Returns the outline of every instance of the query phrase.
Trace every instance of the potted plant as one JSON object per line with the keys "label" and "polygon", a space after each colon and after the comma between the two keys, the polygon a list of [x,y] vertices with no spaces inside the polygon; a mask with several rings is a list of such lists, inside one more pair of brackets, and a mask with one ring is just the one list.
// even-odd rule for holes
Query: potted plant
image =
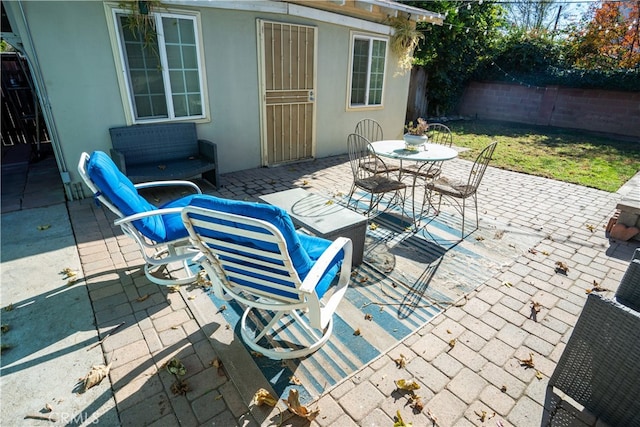
{"label": "potted plant", "polygon": [[405,127],[407,131],[404,135],[403,138],[405,142],[405,146],[407,150],[417,151],[419,147],[428,141],[428,138],[426,134],[429,126],[426,120],[422,118],[418,118],[416,124],[411,120]]}

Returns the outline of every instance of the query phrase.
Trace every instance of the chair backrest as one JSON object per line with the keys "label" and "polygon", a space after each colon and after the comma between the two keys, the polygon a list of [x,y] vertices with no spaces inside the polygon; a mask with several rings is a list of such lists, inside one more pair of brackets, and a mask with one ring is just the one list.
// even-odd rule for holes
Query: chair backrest
{"label": "chair backrest", "polygon": [[359,121],[356,125],[355,129],[355,133],[364,137],[371,142],[379,141],[384,139],[383,135],[383,131],[381,126],[376,120],[367,118]]}
{"label": "chair backrest", "polygon": [[204,195],[194,197],[188,206],[182,211],[182,218],[193,241],[222,274],[218,274],[220,280],[226,281],[226,286],[239,287],[248,292],[288,301],[301,301],[305,296],[298,290],[314,264],[302,243],[287,212],[278,207],[271,205],[223,199],[212,196]]}
{"label": "chair backrest", "polygon": [[427,134],[429,143],[439,144],[451,147],[452,143],[452,135],[450,129],[446,125],[439,123],[431,123],[428,127]]}
{"label": "chair backrest", "polygon": [[[78,171],[83,180],[93,193],[93,197],[108,208],[120,218],[144,212],[154,211],[158,209],[141,196],[134,185],[117,167],[108,155],[101,151],[95,151],[90,155],[82,152],[78,165]],[[167,238],[165,225],[160,215],[140,219],[133,222],[134,228],[143,235],[156,242],[164,242]]]}
{"label": "chair backrest", "polygon": [[367,178],[373,175],[377,172],[377,165],[375,153],[371,146],[370,142],[366,137],[353,133],[348,135],[347,141],[350,163],[354,179],[357,181]]}
{"label": "chair backrest", "polygon": [[468,193],[472,194],[476,192],[479,186],[487,167],[489,162],[491,159],[496,146],[497,146],[497,142],[493,142],[486,147],[482,151],[477,157],[471,169],[467,185]]}

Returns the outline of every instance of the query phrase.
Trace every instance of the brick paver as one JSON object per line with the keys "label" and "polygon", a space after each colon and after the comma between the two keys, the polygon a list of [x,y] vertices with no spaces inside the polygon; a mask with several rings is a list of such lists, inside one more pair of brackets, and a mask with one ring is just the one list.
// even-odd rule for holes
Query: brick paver
{"label": "brick paver", "polygon": [[[391,425],[399,409],[405,421],[429,426],[434,415],[439,426],[509,425],[526,427],[542,425],[547,383],[586,298],[585,289],[597,282],[614,291],[637,244],[607,240],[602,230],[614,210],[619,195],[535,177],[489,168],[479,191],[480,216],[507,222],[539,238],[540,242],[472,293],[462,307],[451,307],[397,347],[333,389],[326,390],[317,404],[321,413],[312,424],[322,426]],[[220,356],[205,326],[197,322],[185,292],[172,293],[149,282],[141,271],[142,259],[135,244],[112,225],[113,216],[90,199],[68,203],[84,275],[101,337],[122,322],[126,324],[101,344],[107,361],[114,359],[110,377],[122,425],[261,425],[278,422],[278,412],[259,411],[239,389],[251,388],[228,377],[224,366],[218,369],[210,363]],[[206,192],[219,196],[254,201],[261,195],[299,186],[306,180],[314,191],[328,196],[349,191],[351,177],[346,156],[339,156],[288,167],[242,171],[222,176],[224,186],[217,190],[204,186]],[[418,380],[425,409],[421,413],[411,410],[404,395],[399,395],[392,380],[404,377]],[[165,364],[177,356],[187,367],[183,394],[175,394],[177,377],[166,370]],[[446,175],[463,176],[468,162],[457,160],[446,163]],[[593,417],[573,415],[573,425],[596,425],[599,421]],[[533,354],[536,369],[524,368],[518,359],[526,358]],[[403,371],[392,360],[403,353],[408,361]],[[570,266],[566,275],[557,273],[557,260]],[[303,420],[285,416],[285,425],[304,425]],[[532,301],[541,305],[537,318],[530,318]],[[496,417],[482,422],[482,415]],[[587,224],[595,226],[595,232],[588,231]]]}

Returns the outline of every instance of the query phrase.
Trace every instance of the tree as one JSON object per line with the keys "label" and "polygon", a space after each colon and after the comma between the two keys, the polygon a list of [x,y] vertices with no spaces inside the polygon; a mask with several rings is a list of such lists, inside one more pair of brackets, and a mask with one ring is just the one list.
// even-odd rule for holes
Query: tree
{"label": "tree", "polygon": [[414,54],[414,64],[423,67],[427,75],[426,91],[428,102],[428,114],[439,115],[449,113],[453,111],[470,77],[478,65],[491,50],[493,42],[497,39],[499,26],[503,23],[502,7],[496,2],[490,1],[469,3],[461,8],[459,1],[409,1],[403,2],[445,15],[444,25],[440,26],[419,22],[417,28],[425,34]]}
{"label": "tree", "polygon": [[507,21],[520,30],[527,31],[536,30],[536,31],[552,29],[552,25],[557,21],[562,7],[558,5],[556,0],[519,0],[521,1],[505,3]]}
{"label": "tree", "polygon": [[588,23],[582,28],[573,28],[569,35],[567,43],[567,58],[578,67],[586,69],[612,70],[621,69],[638,69],[640,65],[640,1],[636,1],[604,2],[593,4],[584,19]]}

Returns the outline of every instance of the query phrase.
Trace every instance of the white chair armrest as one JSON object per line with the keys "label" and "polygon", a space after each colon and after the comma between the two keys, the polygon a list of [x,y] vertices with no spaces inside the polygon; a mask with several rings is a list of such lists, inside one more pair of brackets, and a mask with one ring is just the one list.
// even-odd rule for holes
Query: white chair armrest
{"label": "white chair armrest", "polygon": [[349,238],[339,237],[326,249],[314,265],[307,275],[302,284],[300,291],[306,293],[312,293],[323,275],[331,263],[343,248],[344,250],[344,257],[342,263],[340,278],[342,282],[346,273],[347,277],[350,275],[352,260],[352,242]]}
{"label": "white chair armrest", "polygon": [[184,209],[181,207],[174,208],[159,209],[151,211],[143,212],[135,214],[122,218],[115,220],[114,224],[119,226],[126,223],[130,223],[134,221],[148,217],[160,215],[175,214],[179,214]]}
{"label": "white chair armrest", "polygon": [[133,186],[137,189],[141,189],[155,187],[180,186],[185,186],[190,187],[199,194],[203,194],[201,190],[195,183],[189,181],[179,180],[170,180],[166,181],[152,181],[136,184]]}

